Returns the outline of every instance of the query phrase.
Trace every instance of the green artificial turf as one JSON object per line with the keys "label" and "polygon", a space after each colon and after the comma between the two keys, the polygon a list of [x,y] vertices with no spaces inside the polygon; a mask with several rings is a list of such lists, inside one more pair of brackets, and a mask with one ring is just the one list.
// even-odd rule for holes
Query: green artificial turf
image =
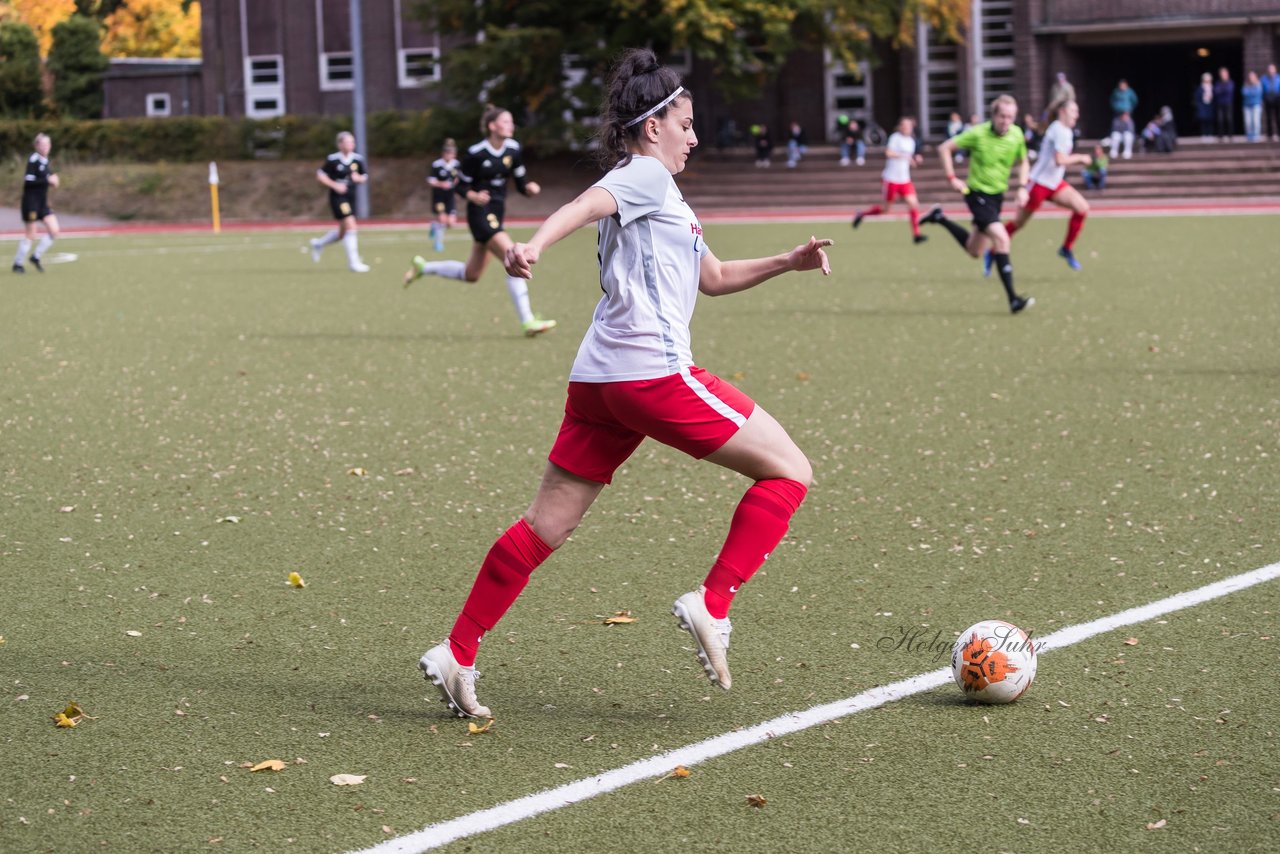
{"label": "green artificial turf", "polygon": [[[1076,247],[1085,269],[1073,273],[1054,254],[1065,221],[1035,220],[1014,243],[1018,287],[1038,300],[1024,316],[1009,316],[999,287],[940,230],[915,247],[903,222],[706,226],[707,244],[724,259],[784,250],[814,233],[835,237],[832,278],[793,274],[743,294],[700,302],[693,329],[695,357],[776,415],[813,460],[816,481],[785,542],[734,605],[733,692],[711,689],[668,612],[673,598],[698,584],[721,542],[743,479],[647,442],[483,646],[479,696],[497,715],[486,734],[447,717],[413,664],[447,632],[489,544],[527,506],[560,419],[568,370],[597,298],[593,234],[584,231],[545,254],[531,286],[535,309],[561,327],[533,341],[521,337],[496,267],[475,285],[426,278],[404,291],[398,276],[426,235],[365,230],[360,243],[372,274],[347,274],[334,247],[314,266],[294,233],[65,238],[54,247],[79,259],[3,280],[0,357],[0,731],[6,770],[0,785],[0,850],[344,851],[939,666],[938,653],[891,643],[916,628],[948,638],[980,618],[1006,618],[1040,635],[1278,561],[1276,463],[1280,416],[1276,217],[1094,219]],[[1273,582],[1046,655],[1031,693],[1009,708],[967,707],[944,688],[695,767],[690,779],[640,783],[590,802],[455,844],[456,850],[957,850],[1266,850],[1276,828],[1275,628],[1280,588]],[[59,730],[50,718],[74,699],[93,719]],[[274,757],[288,763],[278,774],[240,767]],[[463,258],[470,245],[455,230],[444,257]],[[330,785],[336,773],[368,775],[359,787]],[[608,628],[600,621],[625,609],[637,622]]]}

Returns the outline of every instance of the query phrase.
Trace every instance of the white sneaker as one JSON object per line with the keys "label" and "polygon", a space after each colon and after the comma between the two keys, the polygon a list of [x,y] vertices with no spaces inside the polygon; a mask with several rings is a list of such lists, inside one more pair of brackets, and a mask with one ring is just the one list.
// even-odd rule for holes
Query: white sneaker
{"label": "white sneaker", "polygon": [[731,629],[730,619],[714,619],[705,607],[705,587],[698,590],[687,593],[677,599],[673,607],[673,613],[678,619],[680,628],[690,632],[698,647],[697,655],[711,681],[726,690],[730,689],[732,682],[726,657]]}
{"label": "white sneaker", "polygon": [[370,267],[362,262],[358,261],[349,266],[350,272],[362,273],[366,273],[370,271]]}
{"label": "white sneaker", "polygon": [[441,700],[460,717],[491,717],[490,709],[480,704],[475,696],[475,681],[479,674],[473,667],[464,667],[457,662],[446,640],[426,652],[417,664],[429,681],[436,685],[441,694]]}
{"label": "white sneaker", "polygon": [[310,239],[309,242],[311,257],[314,263],[319,263],[321,259],[321,250],[323,248],[319,246],[316,239]]}

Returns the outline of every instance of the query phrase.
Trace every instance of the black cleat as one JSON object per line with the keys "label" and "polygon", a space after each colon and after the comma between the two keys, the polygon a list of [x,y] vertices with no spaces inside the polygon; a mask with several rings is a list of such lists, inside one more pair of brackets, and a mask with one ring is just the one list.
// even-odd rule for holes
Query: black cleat
{"label": "black cleat", "polygon": [[30,262],[34,267],[37,271],[43,273],[44,271],[43,267],[40,260],[37,256],[32,255],[29,259]]}
{"label": "black cleat", "polygon": [[26,273],[22,264],[15,262],[12,267],[12,272],[20,274]]}
{"label": "black cleat", "polygon": [[1010,301],[1009,305],[1012,313],[1017,314],[1025,309],[1034,305],[1035,301],[1033,297],[1023,297],[1019,296]]}
{"label": "black cleat", "polygon": [[923,234],[918,234],[913,236],[913,242],[916,244],[920,244],[928,240],[928,236]]}
{"label": "black cleat", "polygon": [[852,221],[852,226],[855,230],[859,227],[864,217],[863,211],[858,211]]}
{"label": "black cleat", "polygon": [[926,223],[938,224],[942,222],[944,218],[942,207],[939,205],[930,210],[920,221]]}

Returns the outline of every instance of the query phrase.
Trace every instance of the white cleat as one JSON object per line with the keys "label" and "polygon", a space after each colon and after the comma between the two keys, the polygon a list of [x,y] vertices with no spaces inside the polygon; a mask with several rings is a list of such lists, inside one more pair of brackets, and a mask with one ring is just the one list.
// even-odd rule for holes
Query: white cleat
{"label": "white cleat", "polygon": [[704,589],[683,594],[673,605],[673,614],[677,617],[681,629],[688,631],[694,638],[698,648],[697,655],[711,681],[727,691],[731,688],[732,681],[726,657],[731,629],[730,619],[714,619],[705,608]]}
{"label": "white cleat", "polygon": [[350,272],[361,273],[366,273],[370,271],[370,267],[362,262],[357,261],[349,266]]}
{"label": "white cleat", "polygon": [[429,681],[439,689],[442,701],[459,717],[487,718],[491,716],[490,708],[479,704],[475,694],[475,681],[479,674],[473,667],[465,667],[456,662],[447,640],[425,652],[417,665]]}
{"label": "white cleat", "polygon": [[321,251],[322,247],[318,245],[317,239],[309,239],[310,254],[314,263],[319,263],[321,259]]}

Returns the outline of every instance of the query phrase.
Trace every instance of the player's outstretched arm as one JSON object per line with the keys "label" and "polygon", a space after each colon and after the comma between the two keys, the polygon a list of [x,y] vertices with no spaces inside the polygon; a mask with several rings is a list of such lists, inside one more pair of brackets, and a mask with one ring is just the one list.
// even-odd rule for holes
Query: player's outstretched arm
{"label": "player's outstretched arm", "polygon": [[832,240],[811,237],[808,242],[798,245],[791,251],[774,256],[747,260],[721,261],[709,250],[703,257],[700,267],[699,291],[710,296],[717,296],[743,291],[783,273],[794,271],[820,270],[824,276],[830,275],[831,271],[825,248],[834,244]]}
{"label": "player's outstretched arm", "polygon": [[542,251],[587,224],[596,222],[617,212],[617,204],[611,192],[599,187],[591,187],[572,201],[564,205],[546,219],[528,243],[517,243],[508,249],[504,261],[508,275],[532,279],[531,266],[536,264]]}

